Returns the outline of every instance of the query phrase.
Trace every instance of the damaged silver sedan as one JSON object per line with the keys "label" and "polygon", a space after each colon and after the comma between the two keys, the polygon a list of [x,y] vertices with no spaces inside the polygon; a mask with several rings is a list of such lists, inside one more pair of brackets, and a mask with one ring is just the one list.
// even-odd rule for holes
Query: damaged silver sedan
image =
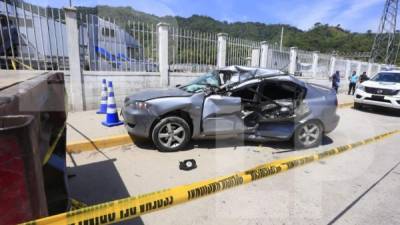
{"label": "damaged silver sedan", "polygon": [[306,83],[280,71],[236,66],[231,66],[205,74],[186,85],[173,88],[141,91],[130,96],[125,99],[122,112],[127,130],[132,135],[151,139],[157,148],[161,151],[174,151],[184,148],[191,139],[206,138],[214,138],[220,136],[235,136],[242,137],[246,140],[257,141],[292,140],[296,148],[310,148],[320,145],[324,134],[330,132],[335,129],[340,117],[336,114],[337,104],[337,98],[334,90],[314,84]]}

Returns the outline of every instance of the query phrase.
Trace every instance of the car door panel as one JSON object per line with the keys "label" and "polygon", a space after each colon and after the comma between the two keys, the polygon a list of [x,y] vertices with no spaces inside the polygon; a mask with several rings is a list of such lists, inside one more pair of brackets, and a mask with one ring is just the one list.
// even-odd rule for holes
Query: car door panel
{"label": "car door panel", "polygon": [[239,133],[243,131],[243,121],[240,116],[241,108],[241,99],[238,97],[233,97],[217,95],[213,95],[206,97],[203,108],[202,121],[203,131],[205,135],[224,134]]}
{"label": "car door panel", "polygon": [[256,131],[256,135],[258,136],[274,138],[283,139],[289,139],[292,135],[294,131],[295,127],[295,125],[294,121],[281,121],[277,122],[270,122],[260,123]]}

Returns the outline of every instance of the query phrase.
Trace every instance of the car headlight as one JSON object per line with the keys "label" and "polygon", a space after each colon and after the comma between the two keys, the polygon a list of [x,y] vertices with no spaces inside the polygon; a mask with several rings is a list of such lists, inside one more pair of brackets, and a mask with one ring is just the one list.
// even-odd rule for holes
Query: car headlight
{"label": "car headlight", "polygon": [[364,86],[360,84],[357,88],[358,90],[365,91],[365,86]]}
{"label": "car headlight", "polygon": [[150,104],[144,101],[132,101],[128,102],[124,105],[127,107],[138,109],[140,110],[147,109],[149,108]]}

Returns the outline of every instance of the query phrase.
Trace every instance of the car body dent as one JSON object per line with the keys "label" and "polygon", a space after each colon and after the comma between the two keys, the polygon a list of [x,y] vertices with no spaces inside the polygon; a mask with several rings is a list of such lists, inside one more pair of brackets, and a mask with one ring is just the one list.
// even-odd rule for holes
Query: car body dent
{"label": "car body dent", "polygon": [[[154,123],[166,114],[177,111],[181,111],[187,113],[190,117],[192,126],[192,138],[196,139],[202,137],[223,134],[233,134],[246,133],[246,128],[241,117],[237,114],[242,110],[241,98],[228,96],[224,95],[214,94],[207,96],[206,92],[192,93],[181,93],[185,91],[175,88],[162,89],[158,97],[156,92],[147,91],[134,94],[127,98],[126,102],[139,101],[145,100],[149,105],[149,109],[141,112],[130,108],[125,104],[122,110],[122,114],[127,125],[128,132],[138,136],[146,137],[150,137],[150,130]],[[299,106],[295,108],[295,115],[293,120],[281,121],[273,121],[269,123],[261,124],[258,130],[254,130],[246,135],[254,139],[286,140],[290,138],[298,126],[310,120],[318,120],[324,128],[325,132],[329,132],[336,128],[340,117],[336,115],[337,100],[336,93],[331,89],[316,85],[303,82],[292,76],[280,74],[269,74],[262,77],[256,77],[226,88],[225,91],[233,91],[258,82],[259,83],[265,80],[279,82],[290,82],[304,89],[304,93]],[[131,114],[137,115],[140,119],[134,119]],[[135,126],[129,126],[130,121],[134,121]],[[142,116],[147,113],[148,119]]]}
{"label": "car body dent", "polygon": [[202,123],[203,131],[205,135],[235,133],[239,133],[243,131],[243,121],[238,114],[241,110],[241,98],[237,97],[223,96],[214,94],[205,98],[203,111],[202,118]]}

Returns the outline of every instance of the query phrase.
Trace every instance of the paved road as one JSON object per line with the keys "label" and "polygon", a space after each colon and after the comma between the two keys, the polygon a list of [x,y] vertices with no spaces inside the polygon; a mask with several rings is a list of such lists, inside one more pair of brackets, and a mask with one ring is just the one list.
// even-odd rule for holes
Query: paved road
{"label": "paved road", "polygon": [[[158,212],[143,216],[133,221],[133,224],[169,225],[192,224],[368,224],[400,224],[400,165],[400,152],[398,148],[400,144],[400,134],[378,142],[360,147],[340,155],[261,180],[214,195]],[[400,128],[400,115],[393,113],[362,111],[347,108],[339,110],[341,121],[338,128],[326,137],[323,145],[318,148],[300,151],[291,151],[290,143],[268,143],[261,145],[257,143],[244,143],[239,140],[198,141],[193,143],[193,149],[174,153],[162,153],[155,151],[151,145],[140,146],[129,145],[101,151],[85,152],[70,156],[68,164],[70,173],[77,175],[70,179],[71,195],[84,202],[92,204],[149,192],[244,170],[275,159],[296,155],[301,155],[325,150],[331,147],[347,144]],[[195,158],[199,167],[195,170],[187,172],[178,169],[178,161]]]}

